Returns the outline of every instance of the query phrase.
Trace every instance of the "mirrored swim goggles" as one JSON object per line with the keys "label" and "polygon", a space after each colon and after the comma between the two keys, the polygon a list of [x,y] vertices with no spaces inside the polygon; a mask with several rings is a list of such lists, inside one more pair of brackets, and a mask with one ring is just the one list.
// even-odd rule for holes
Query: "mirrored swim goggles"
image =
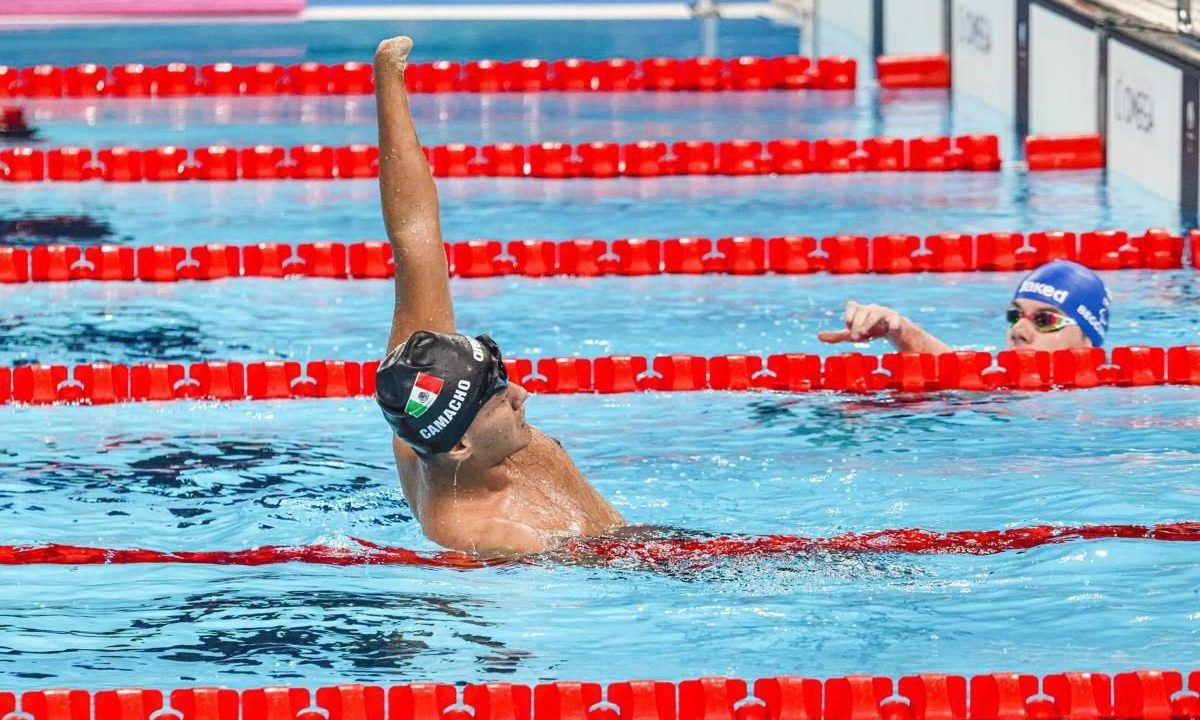
{"label": "mirrored swim goggles", "polygon": [[1057,332],[1069,326],[1076,325],[1076,321],[1069,317],[1045,308],[1025,313],[1015,306],[1010,306],[1006,312],[1006,319],[1010,327],[1014,326],[1023,318],[1029,320],[1038,333],[1050,333]]}
{"label": "mirrored swim goggles", "polygon": [[508,373],[503,361],[502,354],[498,344],[485,334],[475,337],[491,355],[493,363],[485,382],[486,389],[477,406],[482,408],[492,397],[504,391],[509,385]]}

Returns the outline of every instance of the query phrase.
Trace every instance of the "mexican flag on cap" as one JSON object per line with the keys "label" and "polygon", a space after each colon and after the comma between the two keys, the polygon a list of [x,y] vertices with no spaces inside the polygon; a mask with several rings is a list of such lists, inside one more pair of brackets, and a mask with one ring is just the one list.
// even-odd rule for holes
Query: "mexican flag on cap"
{"label": "mexican flag on cap", "polygon": [[414,417],[420,417],[433,406],[443,386],[443,380],[424,373],[418,373],[405,408],[405,412]]}

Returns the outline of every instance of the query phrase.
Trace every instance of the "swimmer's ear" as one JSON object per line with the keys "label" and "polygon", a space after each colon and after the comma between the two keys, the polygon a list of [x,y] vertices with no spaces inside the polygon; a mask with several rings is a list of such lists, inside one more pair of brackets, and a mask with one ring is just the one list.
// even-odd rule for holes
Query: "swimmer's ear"
{"label": "swimmer's ear", "polygon": [[472,453],[472,449],[470,441],[465,437],[446,453],[447,457],[452,461],[461,463],[471,457]]}

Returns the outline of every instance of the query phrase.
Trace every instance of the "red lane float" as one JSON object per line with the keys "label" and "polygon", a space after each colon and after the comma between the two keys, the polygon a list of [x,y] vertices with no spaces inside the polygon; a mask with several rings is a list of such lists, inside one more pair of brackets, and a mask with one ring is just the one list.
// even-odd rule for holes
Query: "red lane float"
{"label": "red lane float", "polygon": [[[633,561],[657,564],[734,557],[760,557],[785,556],[820,551],[863,553],[988,555],[1070,542],[1121,539],[1169,542],[1200,542],[1200,522],[1176,522],[1154,525],[1031,526],[1001,530],[936,532],[917,528],[850,533],[824,538],[782,535],[673,538],[627,541],[588,538],[570,541],[552,559],[575,556],[612,561]],[[376,544],[355,538],[359,546],[263,546],[237,551],[170,551],[93,547],[57,544],[0,546],[0,565],[71,565],[173,563],[253,566],[294,562],[330,565],[401,565],[469,569],[506,564],[546,561],[533,556],[505,559],[488,559],[453,551],[425,552]]]}
{"label": "red lane float", "polygon": [[[588,60],[570,59],[552,61],[529,59],[506,62],[479,60],[462,63],[442,61],[409,64],[405,84],[414,93],[572,92],[801,90],[848,90],[856,88],[856,60],[843,56],[820,58],[815,63],[803,56],[756,57],[746,56],[727,59],[710,57]],[[108,68],[91,64],[63,68],[50,65],[16,68],[0,65],[0,98],[115,97],[166,97],[232,95],[360,95],[374,92],[373,67],[360,61],[329,64],[306,62],[285,67],[266,62],[243,67],[221,62],[198,67],[178,62],[151,68],[137,63]]]}
{"label": "red lane float", "polygon": [[[825,357],[797,352],[760,357],[736,353],[707,358],[685,354],[583,358],[507,359],[509,377],[532,392],[557,394],[719,390],[799,392],[821,390],[848,393],[962,391],[1040,391],[1115,386],[1200,385],[1200,346],[1159,347],[1114,347],[1109,357],[1102,348],[1077,348],[1054,351],[1004,350],[994,356],[980,351],[958,351],[939,355],[906,352],[871,356],[853,352]],[[253,362],[150,363],[130,366],[100,362],[75,366],[39,364],[0,369],[0,403],[43,405],[59,403],[108,404],[117,402],[204,399],[227,401],[370,396],[373,392],[377,361],[324,360],[307,362],[270,360]]]}
{"label": "red lane float", "polygon": [[[936,235],[891,234],[873,237],[840,235],[818,239],[805,236],[641,239],[552,241],[536,239],[508,241],[478,240],[445,244],[450,275],[461,278],[480,278],[515,274],[528,277],[567,276],[689,274],[804,274],[822,271],[840,274],[1027,270],[1054,259],[1072,259],[1099,271],[1126,269],[1182,269],[1184,239],[1160,228],[1135,236],[1123,231],[1101,230],[1080,233],[1052,231],[1030,233],[1027,241],[1020,233],[943,233]],[[348,279],[390,278],[395,270],[391,246],[385,241],[351,243],[317,242],[296,244],[264,243],[242,247],[215,243],[191,247],[160,245],[136,247],[105,245],[82,247],[63,244],[0,248],[0,283],[84,280],[165,282],[243,277],[318,277]],[[1200,244],[1200,234],[1193,230],[1192,245]]]}
{"label": "red lane float", "polygon": [[29,138],[34,134],[34,130],[26,122],[22,107],[0,105],[0,138]]}
{"label": "red lane float", "polygon": [[888,89],[911,88],[950,88],[950,56],[943,54],[915,55],[908,56],[890,55],[876,57],[876,75],[881,87]]}
{"label": "red lane float", "polygon": [[[797,139],[702,141],[610,143],[588,142],[573,145],[549,141],[526,146],[504,142],[477,146],[455,144],[424,148],[435,177],[532,177],[549,179],[670,176],[675,175],[752,175],[863,172],[891,172],[998,171],[1001,166],[998,138],[992,134],[948,137],[842,139]],[[144,149],[116,147],[94,151],[77,147],[52,148],[14,147],[0,149],[0,180],[11,182],[79,182],[97,179],[112,182],[171,182],[186,181],[359,179],[378,177],[378,148],[362,144],[346,146],[303,145],[290,148],[266,145],[237,149],[216,145],[191,149],[168,146]]]}
{"label": "red lane float", "polygon": [[[998,531],[960,531],[941,533],[918,529],[886,530],[821,538],[776,535],[744,537],[732,536],[698,539],[677,538],[631,542],[584,539],[567,544],[565,552],[610,560],[634,560],[645,562],[684,561],[722,557],[763,557],[822,551],[922,554],[961,554],[984,555],[1066,542],[1105,539],[1132,539],[1183,542],[1200,542],[1200,523],[1180,522],[1150,526],[1136,525],[1105,525],[1070,527],[1039,526]],[[488,560],[456,552],[421,552],[359,541],[361,547],[305,546],[264,546],[238,551],[167,551],[101,548],[53,544],[22,546],[0,546],[0,565],[67,565],[159,563],[257,565],[297,562],[337,565],[386,564],[468,569],[510,563],[515,560]]]}
{"label": "red lane float", "polygon": [[1200,673],[1169,670],[1137,670],[1113,675],[1075,671],[1039,676],[1009,672],[966,676],[928,673],[891,677],[856,675],[823,679],[791,676],[764,677],[753,681],[724,677],[703,677],[674,683],[654,680],[619,681],[607,684],[567,681],[530,685],[499,683],[456,685],[432,683],[387,686],[348,684],[315,688],[276,686],[239,690],[211,687],[177,688],[168,692],[142,688],[91,691],[78,689],[31,690],[22,693],[0,692],[0,713],[18,711],[37,720],[145,720],[163,713],[187,720],[300,720],[319,716],[331,720],[446,720],[466,716],[482,720],[794,720],[1024,720],[1028,718],[1152,720],[1194,720],[1198,717]]}
{"label": "red lane float", "polygon": [[1104,148],[1101,137],[1095,134],[1079,134],[1077,135],[1032,135],[1025,138],[1025,155],[1030,171],[1103,168],[1105,164]]}

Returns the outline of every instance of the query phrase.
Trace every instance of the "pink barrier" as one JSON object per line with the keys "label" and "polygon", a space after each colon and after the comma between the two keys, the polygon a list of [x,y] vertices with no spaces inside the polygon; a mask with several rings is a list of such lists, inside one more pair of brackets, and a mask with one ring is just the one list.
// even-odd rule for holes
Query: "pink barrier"
{"label": "pink barrier", "polygon": [[35,16],[112,15],[148,16],[175,15],[261,15],[269,14],[297,15],[305,8],[305,0],[4,0],[0,5],[0,15],[10,16],[31,15]]}

